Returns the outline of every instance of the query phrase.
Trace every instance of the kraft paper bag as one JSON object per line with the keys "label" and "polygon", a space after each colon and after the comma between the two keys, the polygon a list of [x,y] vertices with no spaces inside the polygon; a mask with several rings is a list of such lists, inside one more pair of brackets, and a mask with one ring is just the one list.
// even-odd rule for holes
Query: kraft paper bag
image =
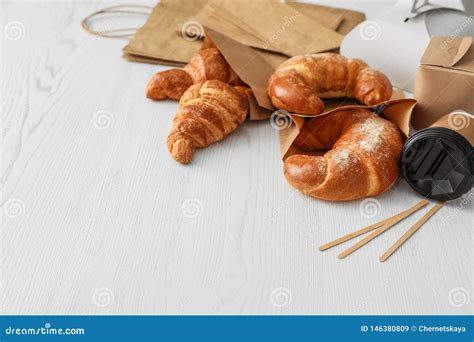
{"label": "kraft paper bag", "polygon": [[[298,2],[290,0],[287,0],[286,3],[301,12],[317,20],[326,27],[334,29],[341,35],[347,35],[352,29],[365,20],[365,15],[364,13],[351,10],[333,7],[329,7],[320,5]],[[336,23],[335,15],[341,18],[341,22],[334,28],[330,25]]]}
{"label": "kraft paper bag", "polygon": [[[139,29],[131,40],[123,49],[123,57],[130,61],[143,62],[176,66],[181,66],[189,62],[192,56],[200,47],[202,42],[196,37],[187,37],[181,33],[183,29],[185,31],[198,32],[202,31],[202,27],[197,18],[197,14],[208,4],[209,0],[163,0],[158,3],[153,10],[144,26]],[[238,0],[239,3],[243,5],[254,2],[251,0]],[[261,0],[256,2],[267,3],[276,2],[282,0]],[[220,0],[223,2],[231,2],[234,0]]]}
{"label": "kraft paper bag", "polygon": [[[325,100],[326,109],[324,113],[314,116],[295,114],[289,114],[289,118],[281,117],[273,120],[289,120],[283,121],[284,127],[279,131],[280,145],[280,150],[282,161],[288,157],[295,154],[311,154],[306,151],[299,150],[293,143],[300,131],[302,127],[316,117],[328,116],[338,110],[358,108],[365,108],[395,123],[403,134],[408,137],[410,133],[410,123],[412,111],[416,104],[416,100],[412,99],[403,99],[404,93],[397,89],[389,101],[375,106],[365,106],[357,104],[355,100],[341,99],[336,99],[331,102]],[[347,106],[347,101],[355,103]],[[325,153],[317,150],[316,154]]]}
{"label": "kraft paper bag", "polygon": [[[214,16],[215,20],[226,23],[226,31],[223,32],[245,45],[256,47],[266,51],[282,53],[291,56],[295,54],[333,50],[338,48],[343,35],[359,23],[364,20],[364,15],[358,12],[316,5],[300,3],[292,3],[284,4],[277,0],[218,0],[166,0],[159,3],[154,9],[146,23],[142,28],[138,30],[133,38],[123,50],[123,56],[127,59],[133,61],[182,66],[187,63],[191,57],[200,47],[201,42],[196,37],[187,40],[181,33],[182,27],[195,25],[194,30],[200,31],[202,11],[206,8],[206,16]],[[256,16],[257,12],[264,13],[262,17]],[[229,15],[229,7],[235,13]]]}
{"label": "kraft paper bag", "polygon": [[327,13],[328,20],[324,21],[332,28],[326,27],[317,20],[307,15],[305,11],[299,11],[296,6],[291,6],[284,3],[270,3],[263,5],[258,1],[244,5],[239,1],[224,2],[220,0],[210,0],[210,5],[221,17],[258,38],[260,42],[257,47],[261,49],[279,52],[289,56],[327,51],[337,49],[341,44],[343,36],[335,31],[342,21],[342,17]]}
{"label": "kraft paper bag", "polygon": [[301,54],[337,50],[344,35],[365,19],[365,15],[360,12],[305,3],[291,2],[284,3],[272,2],[261,6],[262,2],[257,1],[245,6],[238,6],[239,1],[232,1],[228,3],[218,0],[210,0],[209,4],[197,16],[200,22],[209,26],[218,25],[219,31],[243,44],[266,51],[283,54],[289,57]]}
{"label": "kraft paper bag", "polygon": [[128,44],[123,50],[123,56],[128,60],[178,66],[185,64],[189,61],[191,57],[201,46],[201,41],[189,39],[187,40],[175,32],[176,27],[181,27],[187,23],[191,26],[195,20],[195,15],[207,4],[208,0],[175,0],[171,1],[162,1],[156,5],[144,26],[138,30]]}

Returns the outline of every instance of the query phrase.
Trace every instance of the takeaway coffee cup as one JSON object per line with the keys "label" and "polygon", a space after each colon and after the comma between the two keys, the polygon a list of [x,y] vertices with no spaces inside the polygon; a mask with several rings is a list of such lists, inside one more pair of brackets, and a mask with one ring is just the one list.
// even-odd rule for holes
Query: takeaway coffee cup
{"label": "takeaway coffee cup", "polygon": [[417,131],[409,137],[404,146],[401,159],[401,167],[403,176],[414,190],[426,197],[442,201],[455,199],[470,191],[473,185],[474,173],[474,115],[458,110],[441,117],[429,127]]}

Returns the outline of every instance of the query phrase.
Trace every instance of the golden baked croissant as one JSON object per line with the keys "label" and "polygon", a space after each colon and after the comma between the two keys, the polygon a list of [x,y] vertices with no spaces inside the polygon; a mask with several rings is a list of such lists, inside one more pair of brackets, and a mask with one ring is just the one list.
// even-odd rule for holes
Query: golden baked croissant
{"label": "golden baked croissant", "polygon": [[316,54],[297,56],[289,59],[279,66],[269,80],[268,94],[274,106],[294,113],[307,114],[318,114],[323,112],[324,104],[320,98],[351,97],[367,105],[374,105],[389,100],[392,95],[392,85],[386,76],[380,72],[372,69],[364,62],[358,59],[349,59],[341,55],[333,53]]}
{"label": "golden baked croissant", "polygon": [[294,155],[287,158],[284,163],[284,173],[287,180],[292,186],[310,196],[321,199],[333,201],[343,201],[356,199],[368,196],[375,196],[389,189],[395,182],[399,175],[398,163],[402,148],[403,142],[400,132],[395,124],[378,116],[367,110],[359,108],[355,109],[337,111],[328,115],[317,117],[305,123],[294,142],[296,146],[303,150],[323,150],[333,148],[322,156],[300,155]]}
{"label": "golden baked croissant", "polygon": [[183,69],[172,69],[161,72],[159,72],[153,75],[148,84],[146,90],[146,97],[155,100],[165,100],[169,98],[172,99],[179,100],[183,94],[193,83],[191,76]]}
{"label": "golden baked croissant", "polygon": [[205,40],[203,47],[194,54],[190,62],[182,69],[173,69],[157,73],[150,79],[146,89],[146,96],[151,99],[156,100],[172,99],[179,100],[183,94],[191,85],[208,80],[217,80],[228,83],[232,85],[245,85],[231,68],[220,52],[215,46],[211,40]]}
{"label": "golden baked croissant", "polygon": [[173,125],[167,139],[167,146],[172,158],[179,162],[184,164],[188,163],[192,160],[195,148],[204,148],[213,143],[223,139],[243,123],[249,111],[249,106],[248,99],[242,89],[237,89],[223,82],[216,80],[211,80],[191,86],[182,96],[179,105],[178,111],[173,121]]}

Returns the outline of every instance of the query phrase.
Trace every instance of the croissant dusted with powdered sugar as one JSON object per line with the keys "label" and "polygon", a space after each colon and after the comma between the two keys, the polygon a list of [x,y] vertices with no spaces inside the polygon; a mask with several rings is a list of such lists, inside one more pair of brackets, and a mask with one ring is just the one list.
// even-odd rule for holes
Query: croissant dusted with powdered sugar
{"label": "croissant dusted with powdered sugar", "polygon": [[182,96],[179,105],[178,111],[173,121],[173,125],[167,139],[167,146],[172,158],[179,162],[184,164],[189,163],[193,158],[195,148],[204,148],[213,143],[223,139],[243,123],[249,111],[249,103],[243,87],[233,87],[223,82],[215,80],[211,80],[191,86]]}
{"label": "croissant dusted with powdered sugar", "polygon": [[215,46],[212,40],[206,38],[203,43],[203,47],[195,53],[188,64],[183,69],[173,69],[157,73],[149,80],[146,90],[146,96],[151,99],[156,100],[174,99],[179,100],[183,94],[191,85],[208,80],[217,80],[237,86],[245,84],[232,69],[226,61],[221,53]]}
{"label": "croissant dusted with powdered sugar", "polygon": [[321,53],[292,57],[279,66],[269,80],[268,94],[274,106],[294,113],[307,114],[318,114],[323,112],[324,106],[321,98],[351,97],[367,105],[374,105],[389,100],[392,95],[392,85],[386,76],[380,72],[372,69],[364,62],[358,59],[349,59],[341,55],[333,53]]}
{"label": "croissant dusted with powdered sugar", "polygon": [[359,108],[355,109],[342,110],[311,119],[301,129],[293,144],[303,150],[309,151],[331,149],[322,156],[302,155],[294,155],[287,158],[284,163],[284,173],[287,180],[292,186],[310,196],[321,199],[333,201],[346,201],[371,196],[375,196],[389,189],[396,181],[399,175],[398,163],[403,145],[403,140],[400,132],[395,124],[376,115],[368,110]]}

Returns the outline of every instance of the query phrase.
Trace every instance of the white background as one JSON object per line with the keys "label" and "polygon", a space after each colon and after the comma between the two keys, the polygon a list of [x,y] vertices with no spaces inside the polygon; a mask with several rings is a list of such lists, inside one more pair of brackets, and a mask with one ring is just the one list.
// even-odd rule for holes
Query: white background
{"label": "white background", "polygon": [[[333,203],[315,200],[296,191],[284,181],[277,134],[268,122],[247,122],[223,142],[197,152],[192,165],[180,166],[169,157],[165,142],[177,102],[151,102],[144,97],[144,88],[151,75],[166,67],[128,62],[121,58],[121,49],[127,41],[92,37],[81,30],[80,22],[87,14],[114,3],[45,1],[41,2],[2,2],[1,90],[2,100],[2,239],[1,288],[3,313],[14,314],[472,314],[473,265],[472,192],[463,199],[450,203],[434,217],[386,263],[379,263],[378,257],[424,213],[419,212],[343,261],[335,257],[344,247],[322,253],[317,250],[318,246],[344,234],[397,213],[421,200],[402,180],[392,190],[376,199],[380,207],[371,218],[362,215],[361,202]],[[369,17],[393,5],[391,1],[331,2],[339,6],[365,11]],[[6,25],[19,21],[20,40],[7,39]]]}

